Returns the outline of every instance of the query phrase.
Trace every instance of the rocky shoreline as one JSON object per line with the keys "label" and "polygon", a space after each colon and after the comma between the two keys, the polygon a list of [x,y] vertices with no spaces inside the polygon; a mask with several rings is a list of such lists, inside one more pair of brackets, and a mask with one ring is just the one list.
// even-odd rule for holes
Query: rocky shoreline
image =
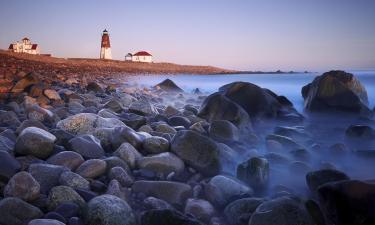
{"label": "rocky shoreline", "polygon": [[[363,174],[350,178],[344,163],[349,159],[358,164],[374,163],[375,135],[373,117],[373,110],[369,109],[366,90],[353,75],[340,71],[331,71],[320,76],[301,90],[305,103],[306,113],[299,113],[287,98],[271,91],[246,82],[237,82],[225,85],[212,95],[206,96],[198,92],[186,93],[169,79],[148,89],[129,86],[123,81],[111,76],[88,77],[62,76],[50,76],[46,73],[11,71],[11,78],[1,99],[0,114],[0,224],[9,225],[27,224],[32,225],[78,225],[82,224],[99,225],[172,225],[176,224],[195,225],[207,224],[214,225],[264,225],[268,224],[291,225],[339,225],[374,224],[375,192],[375,182]],[[339,118],[345,118],[344,130],[337,130]],[[320,112],[332,117],[317,117]],[[367,173],[371,175],[373,167],[369,167]]]}

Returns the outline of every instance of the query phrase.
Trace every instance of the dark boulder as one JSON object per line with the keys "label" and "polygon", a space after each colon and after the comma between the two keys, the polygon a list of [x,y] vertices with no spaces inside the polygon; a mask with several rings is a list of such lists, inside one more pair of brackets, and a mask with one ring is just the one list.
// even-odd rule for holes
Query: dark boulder
{"label": "dark boulder", "polygon": [[175,84],[172,80],[168,79],[165,80],[160,83],[156,85],[155,86],[155,87],[164,91],[171,92],[183,92],[183,90]]}
{"label": "dark boulder", "polygon": [[9,197],[2,199],[0,202],[0,224],[5,225],[22,225],[26,224],[31,220],[38,218],[39,218],[43,215],[42,211],[38,208],[18,198],[10,197]]}
{"label": "dark boulder", "polygon": [[104,89],[98,84],[95,82],[91,82],[86,86],[86,90],[88,91],[92,91],[96,93],[104,93]]}
{"label": "dark boulder", "polygon": [[261,188],[265,187],[268,183],[269,179],[269,163],[267,159],[258,157],[255,157],[251,158],[245,162],[241,163],[237,168],[237,178],[241,180],[249,185],[254,188]]}
{"label": "dark boulder", "polygon": [[330,182],[332,182],[344,180],[348,180],[350,179],[345,173],[335,170],[328,169],[324,169],[324,170],[313,171],[306,174],[306,182],[311,191],[313,192],[317,191],[317,190],[320,186]]}
{"label": "dark boulder", "polygon": [[302,93],[305,103],[305,109],[311,111],[330,111],[334,110],[348,112],[359,113],[363,113],[367,114],[371,112],[368,106],[368,99],[366,89],[354,75],[343,71],[330,71],[318,76],[309,84],[302,88]]}

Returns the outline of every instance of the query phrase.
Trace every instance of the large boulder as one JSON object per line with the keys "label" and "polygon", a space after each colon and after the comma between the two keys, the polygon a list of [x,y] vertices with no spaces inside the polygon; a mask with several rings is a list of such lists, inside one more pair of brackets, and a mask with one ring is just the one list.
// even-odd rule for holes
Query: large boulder
{"label": "large boulder", "polygon": [[292,198],[286,197],[280,197],[263,203],[259,205],[255,212],[252,216],[248,224],[251,225],[267,225],[271,224],[286,225],[314,225],[312,218],[308,212],[305,208],[301,201]]}
{"label": "large boulder", "polygon": [[20,134],[17,139],[15,147],[15,152],[21,155],[32,155],[36,157],[44,159],[48,157],[52,153],[54,144],[55,140],[56,142],[56,137],[52,134],[47,131],[41,129],[36,127],[26,127]]}
{"label": "large boulder", "polygon": [[226,142],[234,141],[238,141],[239,139],[240,133],[238,128],[229,121],[223,120],[214,120],[210,125],[209,129],[209,133],[210,137],[219,141],[228,141]]}
{"label": "large boulder", "polygon": [[329,111],[334,110],[357,113],[367,113],[370,111],[368,107],[368,99],[366,89],[354,75],[343,71],[330,71],[318,76],[309,84],[303,87],[302,92],[305,108],[310,111]]}
{"label": "large boulder", "polygon": [[158,112],[154,105],[147,100],[146,99],[142,99],[132,103],[131,104],[129,107],[129,111],[140,115],[147,116],[152,116],[158,114]]}
{"label": "large boulder", "polygon": [[187,164],[202,173],[208,176],[218,174],[222,168],[219,157],[220,155],[218,147],[216,143],[210,139],[196,132],[192,131],[179,131],[172,140],[171,145],[171,151],[179,157]]}
{"label": "large boulder", "polygon": [[81,113],[69,117],[65,119],[58,122],[56,126],[56,127],[73,134],[92,134],[95,130],[97,128],[105,128],[122,127],[126,126],[124,123],[117,119],[113,118],[104,118],[92,113]]}
{"label": "large boulder", "polygon": [[148,181],[143,180],[137,181],[133,184],[132,189],[133,193],[142,193],[146,195],[146,196],[150,196],[162,199],[173,205],[182,206],[188,198],[192,197],[192,190],[191,186],[183,183],[178,182],[164,181]]}
{"label": "large boulder", "polygon": [[8,197],[3,199],[0,201],[0,224],[5,225],[23,225],[34,219],[39,218],[43,215],[42,211],[38,208],[18,198],[12,197]]}
{"label": "large boulder", "polygon": [[49,210],[53,210],[58,206],[63,203],[73,202],[74,203],[81,207],[82,210],[85,206],[85,204],[86,204],[84,200],[75,190],[70,187],[66,186],[56,186],[50,190],[48,197],[48,206]]}
{"label": "large boulder", "polygon": [[183,92],[183,90],[175,84],[172,80],[168,79],[165,79],[165,80],[154,86],[158,89],[160,89],[164,91],[171,92]]}
{"label": "large boulder", "polygon": [[86,224],[105,225],[135,225],[136,223],[135,217],[129,205],[123,200],[115,196],[106,194],[96,197],[89,201],[85,215]]}
{"label": "large boulder", "polygon": [[375,215],[374,211],[375,207],[375,184],[353,180],[343,180],[345,181],[331,182],[323,185],[318,188],[319,199],[322,210],[325,214],[327,219],[333,224],[342,225],[366,225],[375,224]]}
{"label": "large boulder", "polygon": [[40,163],[33,163],[35,164],[31,164],[28,171],[35,179],[40,185],[40,192],[43,194],[47,194],[51,188],[59,184],[59,178],[62,173],[68,169],[64,167],[60,166],[53,165]]}

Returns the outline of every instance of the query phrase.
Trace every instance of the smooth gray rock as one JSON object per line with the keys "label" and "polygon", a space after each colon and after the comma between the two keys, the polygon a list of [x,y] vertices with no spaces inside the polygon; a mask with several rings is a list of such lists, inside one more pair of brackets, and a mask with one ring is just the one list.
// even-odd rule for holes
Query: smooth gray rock
{"label": "smooth gray rock", "polygon": [[64,151],[56,154],[47,159],[47,162],[50,164],[64,166],[74,171],[76,169],[84,162],[84,159],[79,153],[71,151]]}
{"label": "smooth gray rock", "polygon": [[70,150],[74,151],[78,153],[82,156],[87,159],[95,159],[103,157],[105,153],[104,150],[101,145],[99,140],[92,135],[84,134],[86,135],[81,135],[71,139],[69,142]]}
{"label": "smooth gray rock", "polygon": [[84,178],[78,174],[70,171],[64,171],[60,176],[59,181],[60,185],[68,186],[72,188],[79,188],[88,190],[90,189],[90,185],[89,181]]}
{"label": "smooth gray rock", "polygon": [[139,168],[152,171],[156,173],[157,174],[162,174],[165,176],[172,172],[179,174],[183,172],[185,168],[184,163],[183,161],[174,154],[169,152],[166,152],[154,155],[140,158],[137,162]]}
{"label": "smooth gray rock", "polygon": [[151,136],[153,137],[146,138],[143,143],[143,149],[147,152],[151,154],[155,154],[159,153],[166,152],[170,149],[169,148],[170,145],[168,140],[164,138],[155,136]]}

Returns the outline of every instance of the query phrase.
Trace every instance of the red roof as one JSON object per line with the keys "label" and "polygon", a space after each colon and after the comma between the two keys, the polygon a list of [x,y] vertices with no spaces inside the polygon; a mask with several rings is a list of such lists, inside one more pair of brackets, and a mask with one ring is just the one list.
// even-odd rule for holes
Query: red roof
{"label": "red roof", "polygon": [[151,54],[145,51],[141,51],[136,53],[132,56],[153,56]]}
{"label": "red roof", "polygon": [[35,50],[36,50],[38,45],[36,44],[32,44],[32,48],[30,49]]}
{"label": "red roof", "polygon": [[8,49],[10,50],[14,49],[14,48],[13,44],[10,44]]}

